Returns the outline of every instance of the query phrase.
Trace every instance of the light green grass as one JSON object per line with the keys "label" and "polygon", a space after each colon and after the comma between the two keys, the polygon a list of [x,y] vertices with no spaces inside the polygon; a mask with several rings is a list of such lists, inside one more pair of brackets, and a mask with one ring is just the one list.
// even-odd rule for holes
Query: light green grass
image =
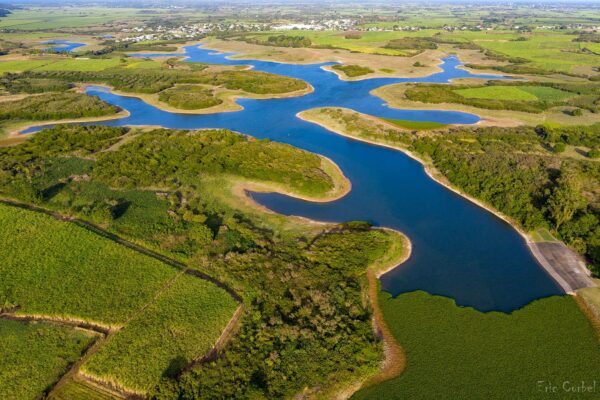
{"label": "light green grass", "polygon": [[537,101],[538,99],[535,95],[525,91],[515,86],[486,86],[484,87],[452,90],[454,92],[466,98],[481,99],[517,101]]}
{"label": "light green grass", "polygon": [[185,273],[175,281],[172,287],[155,302],[114,336],[84,364],[83,371],[104,380],[121,384],[130,389],[145,392],[158,383],[162,376],[173,376],[194,359],[202,356],[210,350],[232,316],[237,304],[235,300],[223,290],[208,282]]}
{"label": "light green grass", "polygon": [[153,295],[171,278],[177,274],[176,270],[152,258],[142,255],[69,222],[62,222],[43,214],[0,204],[0,238],[2,242],[2,252],[0,256],[0,304],[19,305],[18,315],[40,314],[58,317],[88,320],[106,324],[122,324],[135,311],[152,299]]}
{"label": "light green grass", "polygon": [[530,235],[535,242],[540,242],[557,241],[547,229],[544,228],[540,228],[530,233]]}
{"label": "light green grass", "polygon": [[11,72],[20,72],[33,70],[38,71],[99,71],[118,66],[123,64],[119,58],[96,59],[78,58],[41,58],[43,59],[18,60],[0,61],[0,73]]}
{"label": "light green grass", "polygon": [[97,336],[81,330],[77,330],[70,327],[34,322],[28,323],[4,319],[0,319],[0,398],[7,400],[18,400],[39,399],[67,370],[95,340]]}
{"label": "light green grass", "polygon": [[553,102],[565,100],[576,96],[576,94],[557,89],[551,87],[539,86],[524,86],[519,88],[520,89],[537,97],[541,101]]}
{"label": "light green grass", "polygon": [[445,124],[436,122],[428,121],[416,121],[393,119],[387,118],[383,118],[384,120],[397,126],[402,128],[414,130],[425,130],[441,128],[447,125]]}
{"label": "light green grass", "polygon": [[36,68],[36,71],[99,71],[118,66],[122,64],[119,58],[97,59],[75,58],[67,58],[69,59],[59,60]]}
{"label": "light green grass", "polygon": [[[546,298],[535,302],[509,315],[497,312],[481,313],[469,308],[457,307],[451,299],[418,292],[403,294],[394,299],[389,294],[381,292],[380,303],[386,320],[394,336],[406,351],[407,367],[401,376],[358,392],[353,399],[393,399],[542,399],[557,398],[598,399],[598,393],[576,394],[563,392],[562,385],[566,380],[576,385],[584,381],[591,385],[600,375],[600,347],[593,328],[570,296]],[[540,390],[540,382],[558,385],[558,391],[555,396]]]}
{"label": "light green grass", "polygon": [[56,62],[53,60],[11,60],[7,61],[0,61],[0,73],[13,72],[20,72],[27,71],[44,66],[51,63]]}

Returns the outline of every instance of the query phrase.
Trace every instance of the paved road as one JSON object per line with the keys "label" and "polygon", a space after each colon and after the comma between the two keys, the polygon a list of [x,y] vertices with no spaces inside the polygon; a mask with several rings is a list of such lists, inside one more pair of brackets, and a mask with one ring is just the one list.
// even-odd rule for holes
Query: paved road
{"label": "paved road", "polygon": [[577,289],[596,286],[583,262],[578,255],[562,243],[558,242],[542,242],[538,243],[529,243],[530,248],[538,261],[567,293],[573,292]]}

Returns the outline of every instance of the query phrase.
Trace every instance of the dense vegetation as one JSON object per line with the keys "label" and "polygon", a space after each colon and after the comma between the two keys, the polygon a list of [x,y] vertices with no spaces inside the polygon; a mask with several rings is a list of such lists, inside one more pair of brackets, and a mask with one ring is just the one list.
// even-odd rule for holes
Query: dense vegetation
{"label": "dense vegetation", "polygon": [[353,77],[365,75],[374,72],[373,70],[367,67],[363,67],[358,65],[346,65],[336,64],[331,68],[340,71],[342,71],[345,75],[349,77]]}
{"label": "dense vegetation", "polygon": [[186,84],[193,83],[220,86],[233,90],[243,90],[250,93],[261,94],[277,94],[290,92],[307,88],[306,83],[298,79],[280,76],[258,71],[218,70],[214,71],[202,68],[198,69],[185,66],[189,68],[157,69],[145,69],[142,74],[134,69],[118,68],[107,69],[100,71],[63,71],[59,70],[38,72],[26,72],[19,76],[23,78],[30,78],[60,80],[72,83],[77,82],[100,83],[108,84],[120,91],[138,93],[157,93],[172,87],[177,83]]}
{"label": "dense vegetation", "polygon": [[600,86],[594,85],[570,84],[541,84],[535,85],[514,83],[509,85],[505,83],[493,82],[486,85],[461,85],[458,89],[444,85],[433,84],[411,85],[404,91],[404,97],[409,100],[430,103],[455,103],[488,109],[521,111],[533,113],[539,113],[556,106],[571,106],[586,109],[593,113],[598,112],[598,106],[600,98]]}
{"label": "dense vegetation", "polygon": [[0,85],[6,89],[9,93],[37,93],[58,92],[62,92],[70,89],[72,85],[61,80],[49,79],[21,78],[16,74],[5,74],[0,80]]}
{"label": "dense vegetation", "polygon": [[295,36],[279,35],[277,36],[269,36],[267,40],[266,44],[273,46],[286,47],[310,47],[311,43],[310,39],[302,36]]}
{"label": "dense vegetation", "polygon": [[0,109],[0,120],[56,120],[70,118],[99,117],[114,114],[118,112],[118,108],[107,103],[94,96],[90,96],[80,93],[68,93],[51,93],[32,96],[21,99],[6,101],[2,101]]}
{"label": "dense vegetation", "polygon": [[[586,126],[554,127],[550,126],[503,128],[494,127],[480,128],[452,128],[446,132],[418,134],[418,129],[403,130],[393,129],[364,118],[352,111],[332,108],[313,110],[316,119],[323,118],[326,124],[336,124],[341,130],[359,138],[399,146],[417,153],[427,161],[432,161],[435,167],[453,184],[472,196],[482,200],[512,218],[525,229],[548,228],[569,245],[588,258],[595,273],[600,274],[600,216],[599,201],[600,163],[593,160],[594,150],[600,148],[600,124]],[[555,150],[568,145],[590,148],[585,157],[567,157]]]}
{"label": "dense vegetation", "polygon": [[[155,315],[133,320],[104,352],[99,352],[89,368],[107,377],[114,376],[136,387],[151,387],[154,379],[168,369],[155,393],[157,397],[215,398],[290,397],[309,387],[311,391],[328,390],[377,371],[381,358],[381,347],[372,330],[370,308],[364,297],[364,273],[369,264],[380,258],[397,239],[386,231],[371,230],[368,224],[348,224],[323,232],[297,232],[273,231],[263,218],[240,210],[223,201],[222,192],[227,191],[226,178],[232,174],[273,181],[294,190],[326,191],[331,187],[330,179],[320,168],[320,158],[278,143],[254,140],[223,130],[185,131],[157,130],[138,134],[117,149],[105,150],[125,132],[120,128],[61,126],[39,133],[28,142],[2,151],[3,174],[10,177],[0,188],[4,191],[8,182],[18,181],[35,186],[39,204],[64,213],[71,213],[104,226],[109,230],[168,255],[178,258],[226,283],[242,296],[246,308],[239,331],[218,359],[198,366],[177,381],[171,377],[193,353],[182,341],[181,352],[169,358],[167,353],[173,344],[163,344],[157,339],[190,329],[181,325],[161,335],[146,335],[157,330],[144,325],[157,319],[163,321],[194,321],[193,337],[200,337],[199,326],[209,329],[202,317],[192,311],[177,311],[184,303],[193,307],[197,302],[189,296],[176,296],[166,319],[159,302],[177,292],[166,292],[150,310]],[[130,370],[121,366],[118,350],[139,361]],[[162,350],[140,354],[148,359],[137,359],[139,346],[159,346]],[[137,291],[146,286],[147,277],[137,277]],[[165,186],[160,193],[143,190],[148,187]],[[208,302],[213,308],[229,300],[221,299]],[[86,151],[79,150],[74,141],[85,144]],[[9,192],[10,196],[24,199],[19,192]],[[210,186],[209,178],[218,179],[217,186]],[[113,290],[130,281],[113,283]],[[82,246],[89,246],[89,240],[78,240]],[[76,158],[79,154],[86,155],[87,161]],[[113,279],[124,279],[117,272]],[[201,297],[204,290],[193,290]],[[151,275],[147,265],[145,275]]]}
{"label": "dense vegetation", "polygon": [[116,187],[133,187],[168,186],[171,182],[185,180],[192,182],[202,173],[219,173],[232,174],[259,181],[265,181],[283,184],[301,193],[314,194],[326,192],[333,187],[332,179],[320,169],[321,159],[317,156],[294,148],[290,146],[264,140],[256,140],[225,130],[178,131],[172,130],[155,130],[141,135],[134,140],[122,146],[116,151],[104,153],[99,157],[93,172],[98,179]]}
{"label": "dense vegetation", "polygon": [[159,100],[177,108],[190,110],[197,109],[202,109],[212,107],[221,104],[223,101],[215,96],[214,92],[210,89],[199,86],[191,85],[179,85],[160,92],[159,96]]}
{"label": "dense vegetation", "polygon": [[471,399],[545,399],[555,394],[544,391],[547,385],[558,385],[556,398],[567,398],[573,395],[579,398],[596,398],[598,393],[579,393],[563,392],[562,382],[569,382],[567,388],[579,387],[582,381],[593,386],[593,377],[599,373],[600,360],[597,337],[591,325],[570,296],[542,299],[510,314],[494,312],[482,313],[470,308],[459,307],[450,299],[419,292],[404,294],[394,298],[383,291],[380,296],[380,304],[394,336],[406,351],[407,370],[399,377],[359,391],[352,399],[392,399],[415,398],[440,399],[460,398]]}
{"label": "dense vegetation", "polygon": [[370,314],[362,296],[365,268],[384,253],[391,239],[386,232],[340,227],[340,229],[317,237],[314,241],[302,245],[297,242],[281,238],[241,254],[214,260],[209,267],[212,272],[235,282],[242,291],[252,309],[246,314],[240,331],[229,344],[219,359],[196,368],[176,382],[167,380],[157,390],[155,397],[165,399],[180,396],[191,399],[234,398],[277,398],[290,397],[304,390],[318,392],[320,386],[330,387],[351,381],[357,376],[375,372],[380,364],[380,348],[371,328]]}
{"label": "dense vegetation", "polygon": [[437,44],[433,41],[428,38],[416,37],[402,37],[404,38],[395,39],[388,42],[384,47],[392,49],[409,50],[417,50],[421,51],[431,49],[437,49]]}
{"label": "dense vegetation", "polygon": [[2,354],[0,373],[0,399],[11,399],[34,400],[41,398],[53,385],[96,339],[95,335],[70,327],[44,323],[30,322],[21,322],[0,318],[0,354]]}
{"label": "dense vegetation", "polygon": [[[434,165],[454,184],[469,194],[480,199],[513,218],[529,231],[539,227],[549,227],[569,245],[588,257],[596,273],[600,273],[600,210],[597,206],[599,200],[600,164],[596,162],[553,156],[541,147],[553,145],[551,134],[546,137],[544,128],[522,127],[512,128],[452,129],[449,135],[418,139],[411,147],[422,155],[433,160]],[[563,142],[597,144],[600,131],[600,125],[593,125],[549,130]]]}

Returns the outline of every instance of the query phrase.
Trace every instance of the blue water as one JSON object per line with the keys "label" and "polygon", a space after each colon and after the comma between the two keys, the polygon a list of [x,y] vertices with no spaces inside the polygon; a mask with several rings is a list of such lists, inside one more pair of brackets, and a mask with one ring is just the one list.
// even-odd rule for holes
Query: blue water
{"label": "blue water", "polygon": [[66,52],[70,52],[78,48],[85,46],[87,44],[81,43],[77,43],[66,40],[51,40],[42,43],[44,44],[48,44],[53,46],[43,49],[47,51]]}
{"label": "blue water", "polygon": [[382,276],[382,288],[395,295],[416,290],[453,298],[460,306],[471,306],[482,311],[513,311],[538,298],[564,293],[535,260],[521,237],[505,222],[433,181],[425,173],[420,164],[398,151],[342,137],[314,124],[298,119],[294,114],[315,107],[332,106],[345,107],[376,116],[409,120],[472,124],[480,119],[475,115],[459,112],[423,110],[400,110],[387,107],[380,98],[370,95],[370,91],[383,85],[402,82],[447,82],[451,79],[464,77],[501,78],[488,75],[473,75],[459,67],[461,62],[455,57],[447,57],[441,66],[444,71],[424,78],[378,78],[349,82],[338,79],[336,75],[320,68],[334,63],[298,65],[251,60],[229,60],[226,53],[218,53],[198,47],[186,47],[187,61],[234,65],[251,65],[254,69],[303,79],[311,84],[315,90],[310,94],[296,98],[261,100],[241,99],[237,102],[244,107],[244,111],[206,115],[176,114],[162,111],[136,98],[120,96],[100,87],[89,87],[86,92],[128,110],[132,114],[124,119],[102,122],[107,125],[160,125],[170,128],[225,128],[286,143],[327,156],[339,165],[353,185],[350,193],[340,200],[327,203],[312,203],[273,193],[251,193],[252,197],[259,203],[279,213],[335,222],[364,220],[405,232],[414,244],[411,258],[401,266]]}

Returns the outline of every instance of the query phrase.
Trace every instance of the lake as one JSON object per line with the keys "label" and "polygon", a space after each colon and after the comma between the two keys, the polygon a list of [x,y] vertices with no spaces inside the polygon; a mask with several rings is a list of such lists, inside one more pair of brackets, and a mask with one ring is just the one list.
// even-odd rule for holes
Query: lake
{"label": "lake", "polygon": [[244,107],[243,111],[203,115],[178,114],[162,111],[136,98],[119,96],[102,87],[89,87],[86,92],[129,111],[129,117],[103,122],[107,125],[159,125],[169,128],[193,129],[200,128],[226,128],[259,138],[266,138],[290,144],[328,157],[337,163],[352,183],[352,191],[341,199],[327,203],[313,203],[274,193],[250,193],[255,201],[278,213],[301,216],[323,221],[340,222],[351,220],[363,220],[404,232],[412,241],[413,251],[409,260],[381,277],[382,288],[394,295],[419,290],[452,298],[461,306],[470,306],[482,311],[513,311],[536,299],[563,293],[561,289],[537,263],[521,236],[507,223],[430,179],[418,162],[398,151],[346,138],[295,117],[298,112],[312,108],[325,106],[346,107],[364,113],[381,117],[419,121],[432,121],[450,124],[473,124],[480,120],[476,115],[460,112],[428,110],[403,110],[387,107],[381,99],[370,94],[371,90],[384,85],[405,82],[428,82],[445,83],[454,78],[502,78],[495,75],[474,75],[460,68],[461,62],[455,57],[447,57],[440,66],[443,71],[423,78],[377,78],[358,81],[344,81],[320,67],[334,63],[300,65],[251,60],[233,60],[226,57],[231,55],[191,45],[185,48],[187,61],[233,65],[249,65],[258,70],[302,79],[314,86],[314,92],[301,97],[263,100],[239,99],[238,103]]}

